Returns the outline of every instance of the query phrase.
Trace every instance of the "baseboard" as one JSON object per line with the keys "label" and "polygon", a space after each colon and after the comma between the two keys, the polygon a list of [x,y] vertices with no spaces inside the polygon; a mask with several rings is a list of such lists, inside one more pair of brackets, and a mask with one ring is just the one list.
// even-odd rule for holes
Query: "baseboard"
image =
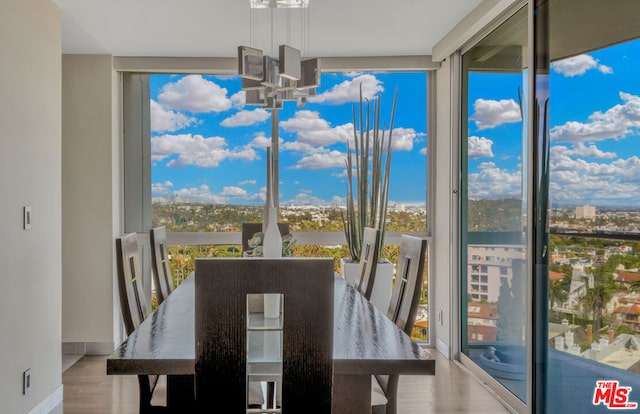
{"label": "baseboard", "polygon": [[115,348],[113,342],[63,342],[62,345],[62,355],[110,355]]}
{"label": "baseboard", "polygon": [[448,359],[450,359],[450,354],[449,345],[443,341],[439,338],[436,338],[436,349],[443,355]]}
{"label": "baseboard", "polygon": [[63,385],[60,386],[39,403],[38,405],[28,412],[28,414],[47,414],[51,412],[55,408],[63,402]]}

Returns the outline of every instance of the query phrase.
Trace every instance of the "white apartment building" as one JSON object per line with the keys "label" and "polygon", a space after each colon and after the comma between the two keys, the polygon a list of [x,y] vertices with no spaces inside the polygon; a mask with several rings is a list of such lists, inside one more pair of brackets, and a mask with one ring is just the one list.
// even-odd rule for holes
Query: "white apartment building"
{"label": "white apartment building", "polygon": [[510,284],[513,276],[513,268],[512,263],[514,259],[524,259],[524,250],[523,246],[517,245],[470,245],[468,251],[468,292],[473,301],[486,301],[491,303],[497,302],[500,292],[500,287],[504,280]]}
{"label": "white apartment building", "polygon": [[596,206],[584,205],[582,206],[577,206],[576,209],[576,219],[595,219],[596,215]]}

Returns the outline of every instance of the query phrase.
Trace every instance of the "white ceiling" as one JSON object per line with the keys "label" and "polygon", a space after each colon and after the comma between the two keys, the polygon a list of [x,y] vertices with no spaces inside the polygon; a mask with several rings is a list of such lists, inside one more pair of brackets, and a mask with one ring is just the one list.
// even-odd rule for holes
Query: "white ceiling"
{"label": "white ceiling", "polygon": [[[249,0],[54,0],[62,10],[62,53],[83,53],[109,54],[117,56],[210,57],[232,57],[237,55],[237,45],[260,46],[251,41]],[[308,13],[308,48],[303,48],[303,54],[320,57],[335,56],[376,56],[431,55],[433,46],[483,0],[312,0]],[[262,15],[253,14],[259,19],[253,30],[259,32]],[[301,37],[297,28],[293,35],[297,41]],[[300,18],[289,18],[299,23]]]}

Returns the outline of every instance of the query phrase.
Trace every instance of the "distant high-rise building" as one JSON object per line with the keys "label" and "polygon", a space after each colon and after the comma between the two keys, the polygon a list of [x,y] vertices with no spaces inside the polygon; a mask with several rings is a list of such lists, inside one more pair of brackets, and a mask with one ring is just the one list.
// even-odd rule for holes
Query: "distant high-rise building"
{"label": "distant high-rise building", "polygon": [[582,206],[577,206],[576,209],[576,219],[594,219],[596,216],[596,206],[584,205]]}

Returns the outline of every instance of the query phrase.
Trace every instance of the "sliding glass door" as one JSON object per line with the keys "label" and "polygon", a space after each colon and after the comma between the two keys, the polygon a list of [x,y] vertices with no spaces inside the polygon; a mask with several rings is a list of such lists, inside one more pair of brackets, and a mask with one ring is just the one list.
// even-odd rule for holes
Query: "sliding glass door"
{"label": "sliding glass door", "polygon": [[548,256],[537,255],[548,262],[547,272],[538,276],[536,308],[545,318],[540,325],[545,330],[535,343],[543,357],[539,374],[546,380],[536,390],[539,412],[563,413],[637,412],[640,399],[640,143],[640,4],[636,1],[587,1],[565,0],[546,3],[541,9],[538,39],[547,38],[536,48],[547,56],[545,76],[540,70],[536,94],[541,102],[548,95],[548,113],[541,112],[541,120],[547,124],[546,136],[539,132],[538,160],[548,165]]}
{"label": "sliding glass door", "polygon": [[528,72],[527,67],[528,15],[526,5],[462,55],[462,130],[461,240],[461,351],[471,362],[507,390],[515,401],[525,404],[527,393],[527,358],[528,348],[527,321],[530,310],[527,306],[529,254],[527,219],[528,204],[527,185],[529,179],[527,169],[528,140],[527,123]]}
{"label": "sliding glass door", "polygon": [[640,1],[538,0],[512,13],[503,22],[462,53],[460,253],[461,359],[519,412],[566,413],[637,412],[640,397],[640,187]]}

